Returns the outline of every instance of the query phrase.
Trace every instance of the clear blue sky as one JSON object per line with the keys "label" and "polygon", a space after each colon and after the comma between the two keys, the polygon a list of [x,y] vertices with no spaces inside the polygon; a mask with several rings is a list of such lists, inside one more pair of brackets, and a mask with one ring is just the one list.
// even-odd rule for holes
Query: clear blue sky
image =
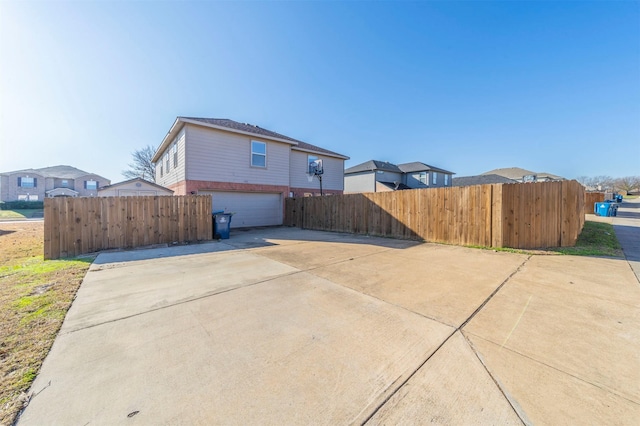
{"label": "clear blue sky", "polygon": [[158,145],[178,115],[223,118],[255,124],[350,156],[347,167],[372,159],[400,162],[420,161],[467,176],[497,168],[514,166],[573,178],[581,175],[640,176],[640,1],[425,2],[58,2],[0,1],[0,171],[68,164],[120,182],[134,149]]}

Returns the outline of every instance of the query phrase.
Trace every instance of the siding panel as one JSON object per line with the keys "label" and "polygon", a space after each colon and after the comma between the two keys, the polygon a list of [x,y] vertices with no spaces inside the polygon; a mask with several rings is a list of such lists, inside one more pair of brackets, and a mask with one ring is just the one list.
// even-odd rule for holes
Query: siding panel
{"label": "siding panel", "polygon": [[323,166],[324,170],[323,179],[323,189],[332,190],[344,190],[344,160],[305,152],[292,149],[290,157],[290,167],[289,178],[291,187],[317,189],[319,192],[319,180],[314,178],[312,182],[308,181],[306,171],[307,173],[308,154],[323,160]]}
{"label": "siding panel", "polygon": [[[190,125],[186,125],[186,137],[188,145],[186,156],[189,166],[186,172],[186,180],[194,180],[275,185],[289,186],[289,159],[290,145],[262,139],[258,137],[252,137]],[[266,142],[267,146],[267,168],[250,167],[251,149],[250,140]]]}
{"label": "siding panel", "polygon": [[375,173],[375,180],[379,182],[401,182],[403,181],[401,173],[398,173],[383,171],[380,174],[377,170]]}
{"label": "siding panel", "polygon": [[375,192],[375,172],[363,172],[361,173],[351,174],[344,176],[345,193],[358,193]]}
{"label": "siding panel", "polygon": [[[166,162],[164,162],[164,157],[165,153],[163,152],[161,159],[163,163],[163,176],[160,175],[160,161],[156,165],[156,183],[162,186],[167,186],[172,185],[184,180],[186,175],[185,170],[185,152],[186,146],[185,142],[186,138],[186,132],[184,127],[178,134],[174,140],[177,142],[178,150],[178,166],[174,168],[173,159],[174,158],[170,158],[170,171],[166,173]],[[170,151],[173,144],[173,142],[169,145],[168,150]],[[171,157],[171,152],[168,153]]]}

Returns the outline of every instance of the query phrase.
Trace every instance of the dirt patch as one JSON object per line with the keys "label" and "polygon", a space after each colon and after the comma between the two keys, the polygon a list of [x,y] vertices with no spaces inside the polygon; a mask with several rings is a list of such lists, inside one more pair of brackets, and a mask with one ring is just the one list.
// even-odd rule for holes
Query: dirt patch
{"label": "dirt patch", "polygon": [[73,259],[50,261],[43,261],[43,222],[0,223],[0,421],[1,425],[11,425],[16,415],[28,399],[27,392],[54,340],[74,297],[93,258]]}
{"label": "dirt patch", "polygon": [[24,222],[4,223],[0,222],[0,265],[4,265],[20,259],[43,255],[43,246],[44,222],[36,222],[26,221]]}

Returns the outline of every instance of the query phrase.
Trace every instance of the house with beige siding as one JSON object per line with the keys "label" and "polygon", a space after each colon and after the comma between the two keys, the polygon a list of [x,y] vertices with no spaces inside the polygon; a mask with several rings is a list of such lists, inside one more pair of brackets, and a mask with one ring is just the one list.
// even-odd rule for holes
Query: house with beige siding
{"label": "house with beige siding", "polygon": [[311,164],[321,160],[324,171],[322,175],[322,191],[325,195],[343,193],[344,161],[350,157],[257,126],[227,119],[178,117],[161,143],[152,160],[156,168],[156,183],[174,191],[174,195],[199,194],[212,194],[213,211],[234,212],[231,227],[265,226],[282,224],[284,198],[320,195],[320,182],[317,176],[309,173]]}
{"label": "house with beige siding", "polygon": [[0,173],[0,201],[6,202],[23,200],[28,201],[41,201],[45,198],[52,197],[66,196],[71,197],[96,196],[100,187],[110,184],[110,180],[96,174],[87,172],[68,165],[55,166],[36,169],[27,169]]}
{"label": "house with beige siding", "polygon": [[452,186],[452,172],[420,162],[403,163],[398,165],[383,161],[371,160],[349,168],[344,171],[344,193],[384,192],[408,189],[447,187]]}
{"label": "house with beige siding", "polygon": [[140,196],[169,196],[173,195],[173,191],[152,182],[150,182],[141,178],[136,178],[128,180],[99,188],[97,196],[105,197]]}

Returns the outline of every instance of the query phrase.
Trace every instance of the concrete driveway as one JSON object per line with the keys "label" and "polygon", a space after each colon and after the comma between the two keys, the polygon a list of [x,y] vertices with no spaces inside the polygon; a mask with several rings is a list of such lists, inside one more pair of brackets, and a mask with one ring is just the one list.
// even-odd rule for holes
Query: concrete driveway
{"label": "concrete driveway", "polygon": [[233,232],[230,240],[199,245],[101,254],[92,266],[32,389],[33,396],[19,424],[400,424],[633,424],[640,416],[640,286],[627,261],[565,256],[535,256],[285,228]]}

